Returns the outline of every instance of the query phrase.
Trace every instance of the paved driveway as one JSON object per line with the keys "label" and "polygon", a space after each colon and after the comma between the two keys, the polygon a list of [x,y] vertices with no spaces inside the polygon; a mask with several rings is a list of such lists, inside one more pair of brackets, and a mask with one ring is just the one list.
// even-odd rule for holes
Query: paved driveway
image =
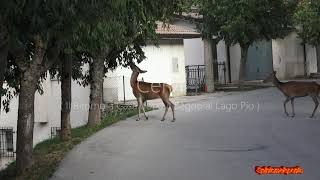
{"label": "paved driveway", "polygon": [[[276,88],[269,88],[254,91],[228,94],[210,94],[198,97],[183,98],[172,100],[177,104],[177,121],[173,123],[168,121],[160,122],[163,113],[163,109],[147,113],[150,117],[148,121],[136,122],[134,117],[118,123],[101,131],[73,149],[64,160],[54,175],[53,180],[171,180],[233,180],[237,179],[246,180],[293,179],[320,180],[320,113],[313,119],[308,118],[314,105],[311,98],[301,98],[296,100],[296,117],[292,118],[284,116],[282,103],[284,98]],[[254,166],[301,166],[304,170],[304,175],[256,175]],[[172,113],[168,113],[168,119],[170,120]],[[153,105],[159,105],[156,101]],[[291,110],[288,103],[289,113]]]}

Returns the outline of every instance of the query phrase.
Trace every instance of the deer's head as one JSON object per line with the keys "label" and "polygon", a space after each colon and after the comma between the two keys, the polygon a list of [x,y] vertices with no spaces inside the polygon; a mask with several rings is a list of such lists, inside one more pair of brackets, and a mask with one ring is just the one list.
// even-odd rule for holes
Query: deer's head
{"label": "deer's head", "polygon": [[132,71],[136,73],[145,73],[148,71],[142,70],[138,67],[132,62],[130,62],[129,65]]}
{"label": "deer's head", "polygon": [[263,80],[263,83],[272,82],[276,77],[276,71],[272,71],[274,72],[270,73],[270,75],[268,75],[268,77]]}

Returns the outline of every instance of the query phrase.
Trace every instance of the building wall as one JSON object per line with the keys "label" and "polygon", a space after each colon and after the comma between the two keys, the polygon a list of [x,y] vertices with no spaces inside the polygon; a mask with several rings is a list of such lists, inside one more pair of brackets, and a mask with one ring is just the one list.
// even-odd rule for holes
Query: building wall
{"label": "building wall", "polygon": [[[162,40],[158,47],[151,44],[143,48],[147,59],[137,65],[143,70],[147,70],[147,73],[141,74],[139,75],[139,79],[142,80],[142,77],[145,82],[165,83],[172,85],[173,89],[172,96],[181,96],[186,95],[186,87],[185,64],[185,59],[183,41],[181,40]],[[135,99],[130,84],[130,77],[132,72],[130,68],[119,67],[112,72],[107,73],[104,83],[104,101],[122,101],[124,96],[123,87],[123,77],[124,75],[125,90],[125,94],[126,100],[131,100]],[[178,63],[174,64],[175,60]],[[175,73],[174,69],[178,70]]]}
{"label": "building wall", "polygon": [[217,61],[220,62],[225,62],[227,61],[226,46],[225,42],[222,40],[217,44]]}
{"label": "building wall", "polygon": [[[280,79],[288,79],[293,78],[304,75],[304,56],[303,47],[301,41],[298,37],[296,33],[292,33],[283,39],[272,40],[272,49],[273,69],[278,72],[276,73]],[[238,81],[239,77],[239,70],[241,54],[240,46],[237,44],[230,47],[230,56],[231,74],[231,78],[232,82]],[[317,72],[317,68],[316,51],[314,47],[307,45],[306,48],[306,62],[307,74],[313,73]],[[221,50],[218,49],[218,57]]]}
{"label": "building wall", "polygon": [[188,65],[204,65],[204,46],[203,42],[201,38],[197,38],[193,39],[186,39],[184,40],[185,54],[185,64]]}
{"label": "building wall", "polygon": [[239,44],[235,44],[237,45],[230,46],[230,58],[231,80],[232,82],[236,82],[239,81],[239,73],[240,63],[241,53],[241,49]]}
{"label": "building wall", "polygon": [[246,67],[246,80],[250,81],[251,80],[262,80],[269,76],[269,75],[273,70],[273,60],[272,45],[272,41],[268,41],[262,40],[264,41],[259,41],[255,42],[249,47],[247,60]]}
{"label": "building wall", "polygon": [[[277,71],[277,74],[280,79],[289,79],[304,75],[305,70],[304,65],[304,51],[301,39],[299,39],[297,33],[292,33],[283,39],[279,39],[273,40],[273,59],[274,70]],[[317,65],[316,52],[315,48],[309,45],[306,45],[306,71],[307,75],[317,72]]]}
{"label": "building wall", "polygon": [[302,41],[299,39],[297,34],[296,33],[292,33],[283,39],[279,39],[273,40],[272,45],[273,43],[273,62],[274,70],[277,71],[277,74],[280,79],[286,79],[293,78],[297,76],[303,76],[304,74],[304,59],[303,46],[301,45]]}
{"label": "building wall", "polygon": [[[202,38],[197,38],[193,39],[186,39],[184,40],[185,56],[185,62],[186,66],[189,65],[204,65],[204,46]],[[225,43],[222,39],[217,45],[217,58],[218,62],[225,62],[226,60],[226,48]]]}
{"label": "building wall", "polygon": [[317,59],[316,48],[312,46],[308,45],[306,46],[307,58],[307,74],[310,75],[312,73],[317,73]]}

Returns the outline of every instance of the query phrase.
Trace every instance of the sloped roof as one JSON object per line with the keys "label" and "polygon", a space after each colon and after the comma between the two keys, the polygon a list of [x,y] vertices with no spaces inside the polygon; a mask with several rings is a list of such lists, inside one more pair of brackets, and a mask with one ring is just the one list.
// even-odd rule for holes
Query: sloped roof
{"label": "sloped roof", "polygon": [[161,38],[173,38],[184,39],[197,38],[201,37],[201,34],[196,31],[196,30],[186,27],[178,25],[168,24],[163,24],[162,22],[158,22],[157,25],[156,33],[160,35]]}

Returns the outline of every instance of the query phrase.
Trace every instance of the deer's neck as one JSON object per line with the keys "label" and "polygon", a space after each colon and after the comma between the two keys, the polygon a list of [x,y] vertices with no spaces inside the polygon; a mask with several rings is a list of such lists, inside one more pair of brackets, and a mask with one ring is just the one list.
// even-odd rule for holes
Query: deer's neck
{"label": "deer's neck", "polygon": [[280,82],[278,78],[276,77],[274,77],[273,80],[273,82],[276,87],[281,90],[281,85],[285,83]]}
{"label": "deer's neck", "polygon": [[137,80],[139,73],[135,72],[132,72],[131,79],[130,80],[130,84],[132,88],[136,86],[137,85],[137,81],[139,80]]}

